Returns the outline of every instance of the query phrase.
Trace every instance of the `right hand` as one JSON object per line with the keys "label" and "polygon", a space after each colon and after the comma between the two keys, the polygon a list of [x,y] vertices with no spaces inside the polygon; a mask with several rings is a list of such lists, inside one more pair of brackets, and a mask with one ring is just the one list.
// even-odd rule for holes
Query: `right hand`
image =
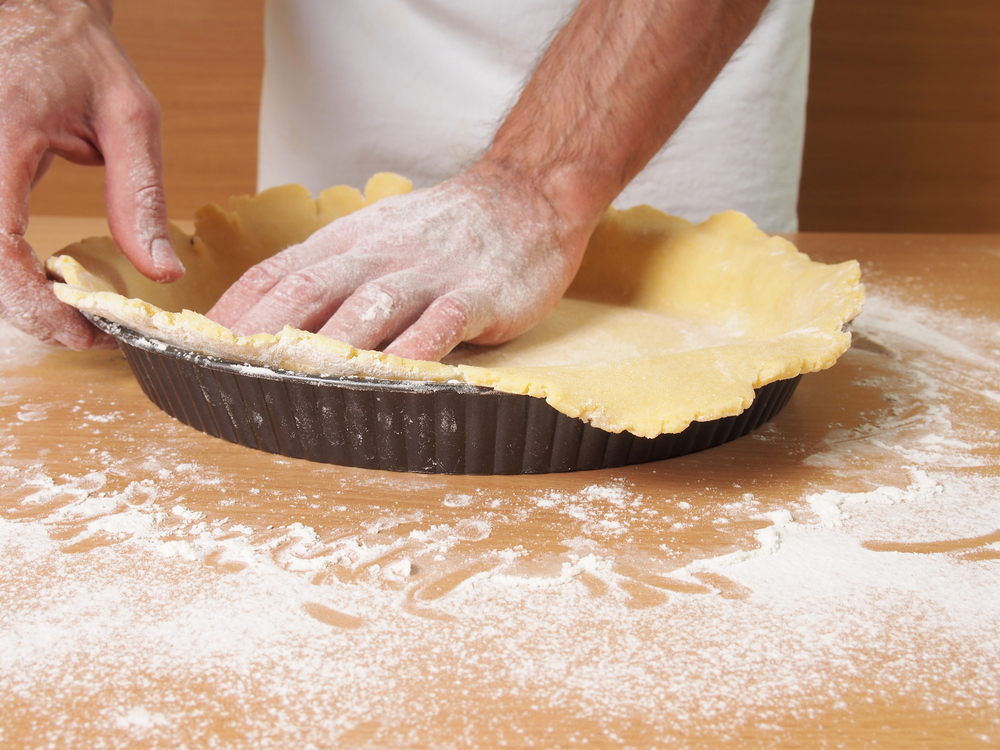
{"label": "right hand", "polygon": [[159,107],[110,29],[110,0],[9,0],[0,3],[0,318],[41,340],[83,350],[99,342],[94,329],[79,312],[57,300],[38,260],[23,237],[28,225],[29,193],[56,156],[84,165],[105,165],[105,201],[112,235],[127,257],[143,274],[159,282],[176,281],[184,272],[170,242],[163,185]]}
{"label": "right hand", "polygon": [[486,345],[502,343],[528,330],[556,305],[580,266],[587,238],[575,232],[570,240],[547,200],[526,183],[480,162],[469,170],[438,185],[403,195],[391,196],[330,223],[298,245],[292,246],[247,271],[216,303],[206,316],[240,334],[276,333],[286,325],[317,332],[366,350],[386,343],[385,352],[412,359],[437,361],[463,341]]}

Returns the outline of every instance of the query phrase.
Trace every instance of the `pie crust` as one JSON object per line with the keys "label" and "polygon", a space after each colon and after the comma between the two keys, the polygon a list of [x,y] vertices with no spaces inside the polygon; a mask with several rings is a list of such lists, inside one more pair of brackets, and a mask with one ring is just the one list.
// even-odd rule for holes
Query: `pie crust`
{"label": "pie crust", "polygon": [[326,223],[388,195],[408,192],[410,181],[385,172],[370,179],[364,193],[346,186],[332,187],[313,199],[305,188],[291,184],[231,200],[229,212],[212,204],[197,211],[193,236],[171,225],[173,244],[188,273],[179,281],[165,286],[146,279],[124,258],[111,238],[90,238],[69,246],[47,261],[48,271],[64,282],[54,284],[60,300],[172,346],[247,364],[302,373],[412,381],[460,382],[544,399],[558,411],[610,432],[628,431],[642,437],[681,432],[693,421],[710,421],[739,414],[754,401],[754,388],[832,366],[851,343],[844,326],[862,310],[864,291],[857,261],[831,265],[814,262],[783,238],[766,236],[745,215],[729,210],[696,225],[645,206],[624,210],[609,209],[592,237],[578,274],[561,303],[535,328],[511,342],[493,347],[460,346],[440,363],[410,360],[375,351],[360,350],[327,337],[287,327],[276,335],[237,336],[202,315],[247,268],[304,239]]}

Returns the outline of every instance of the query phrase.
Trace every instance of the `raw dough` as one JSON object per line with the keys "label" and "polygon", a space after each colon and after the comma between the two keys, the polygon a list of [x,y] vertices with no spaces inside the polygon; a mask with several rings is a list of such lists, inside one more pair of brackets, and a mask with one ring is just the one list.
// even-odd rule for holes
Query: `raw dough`
{"label": "raw dough", "polygon": [[47,262],[48,270],[66,282],[55,286],[57,296],[65,302],[175,346],[254,365],[317,374],[413,380],[456,381],[544,398],[557,410],[611,432],[628,431],[643,437],[680,432],[693,421],[708,421],[740,413],[753,402],[755,387],[830,367],[851,343],[844,325],[860,312],[865,297],[857,261],[830,266],[812,261],[784,239],[766,236],[744,215],[728,210],[696,226],[643,205],[626,211],[609,210],[592,237],[582,267],[564,299],[532,332],[499,347],[460,346],[441,363],[408,360],[374,351],[359,350],[329,338],[287,327],[279,334],[238,337],[201,314],[250,266],[303,239],[324,224],[385,196],[410,190],[408,179],[381,173],[370,180],[364,193],[344,185],[326,190],[315,201],[302,186],[290,185],[231,200],[231,211],[208,205],[196,213],[193,237],[172,227],[174,246],[189,272],[170,286],[153,283],[134,270],[110,238],[91,238],[68,247]]}

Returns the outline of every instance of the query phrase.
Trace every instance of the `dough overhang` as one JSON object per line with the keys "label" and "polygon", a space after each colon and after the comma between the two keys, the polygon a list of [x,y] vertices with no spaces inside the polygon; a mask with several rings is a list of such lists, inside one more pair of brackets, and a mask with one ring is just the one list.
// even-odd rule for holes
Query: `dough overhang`
{"label": "dough overhang", "polygon": [[248,364],[314,374],[444,382],[453,380],[546,399],[556,410],[611,432],[627,431],[646,437],[683,431],[692,421],[708,421],[738,414],[752,403],[755,387],[830,367],[851,343],[843,326],[860,312],[865,297],[857,261],[829,265],[813,262],[784,239],[765,235],[744,215],[728,210],[697,225],[644,206],[621,211],[609,209],[591,239],[581,267],[564,300],[535,329],[507,344],[489,348],[461,345],[441,363],[414,361],[363,349],[291,327],[273,335],[237,336],[202,315],[247,268],[302,240],[328,222],[386,196],[409,191],[407,179],[384,172],[370,179],[364,193],[345,186],[332,187],[313,199],[305,188],[293,184],[230,200],[230,211],[211,205],[197,211],[193,236],[171,226],[173,244],[188,272],[180,281],[165,286],[148,280],[133,268],[110,238],[90,238],[69,246],[47,261],[48,270],[63,281],[54,287],[62,301],[174,346]]}

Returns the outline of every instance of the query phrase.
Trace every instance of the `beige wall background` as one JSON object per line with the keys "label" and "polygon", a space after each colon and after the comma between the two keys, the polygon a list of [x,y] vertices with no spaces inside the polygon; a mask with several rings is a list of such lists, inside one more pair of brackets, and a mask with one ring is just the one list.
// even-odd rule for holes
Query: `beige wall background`
{"label": "beige wall background", "polygon": [[[1000,4],[995,0],[878,0],[816,0],[807,131],[800,205],[803,231],[1000,232]],[[198,206],[255,190],[256,132],[262,62],[262,3],[245,0],[116,0],[114,28],[162,107],[166,190],[172,217],[189,218]],[[32,195],[32,212],[40,214],[103,215],[102,171],[58,162]]]}
{"label": "beige wall background", "polygon": [[1000,2],[991,0],[816,0],[806,142],[800,201],[801,226],[804,230],[958,232],[1000,232]]}
{"label": "beige wall background", "polygon": [[[255,192],[256,136],[263,57],[262,38],[263,1],[259,0],[115,0],[113,28],[161,107],[165,181],[169,212],[172,218],[188,219],[198,207],[210,202],[225,204],[229,196]],[[31,212],[41,214],[104,216],[103,170],[78,166],[57,160],[32,194]]]}

